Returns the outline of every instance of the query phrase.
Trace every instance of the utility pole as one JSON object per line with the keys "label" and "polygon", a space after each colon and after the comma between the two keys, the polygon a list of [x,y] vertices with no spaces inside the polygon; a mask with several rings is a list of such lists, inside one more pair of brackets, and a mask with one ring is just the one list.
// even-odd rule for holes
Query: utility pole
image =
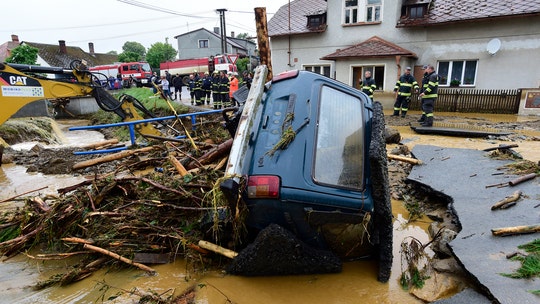
{"label": "utility pole", "polygon": [[220,16],[220,20],[221,38],[221,53],[226,55],[227,51],[226,30],[225,13],[228,10],[226,9],[218,9],[215,11],[219,12]]}

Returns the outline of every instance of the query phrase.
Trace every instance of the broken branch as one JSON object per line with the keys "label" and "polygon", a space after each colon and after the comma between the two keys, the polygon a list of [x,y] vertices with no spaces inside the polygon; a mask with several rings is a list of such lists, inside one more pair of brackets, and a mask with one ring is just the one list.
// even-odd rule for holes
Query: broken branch
{"label": "broken branch", "polygon": [[519,191],[515,191],[512,195],[508,196],[504,199],[499,201],[492,206],[490,210],[503,209],[510,207],[508,204],[515,202],[519,199],[522,193],[522,191],[518,190]]}
{"label": "broken branch", "polygon": [[396,160],[413,164],[417,165],[422,164],[422,161],[417,159],[408,157],[400,156],[392,154],[387,154],[388,158],[391,159]]}
{"label": "broken branch", "polygon": [[152,273],[153,273],[157,272],[155,270],[143,264],[139,263],[133,261],[108,250],[95,246],[87,244],[84,244],[84,248],[109,256],[113,258],[121,261],[127,264],[135,266],[142,270]]}
{"label": "broken branch", "polygon": [[526,234],[531,233],[540,232],[540,224],[537,225],[521,226],[508,227],[498,228],[491,229],[493,235],[496,236],[504,236],[520,234]]}

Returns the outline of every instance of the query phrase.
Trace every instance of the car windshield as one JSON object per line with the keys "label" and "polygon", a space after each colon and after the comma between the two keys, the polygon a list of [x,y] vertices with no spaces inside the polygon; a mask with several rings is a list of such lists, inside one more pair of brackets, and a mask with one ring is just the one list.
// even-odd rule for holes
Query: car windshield
{"label": "car windshield", "polygon": [[364,133],[361,100],[357,97],[323,85],[321,92],[318,127],[316,139],[316,146],[313,177],[316,182],[333,186],[350,188],[360,191],[363,187],[363,148]]}
{"label": "car windshield", "polygon": [[145,72],[150,72],[152,71],[150,66],[149,63],[146,63],[142,64],[142,70]]}

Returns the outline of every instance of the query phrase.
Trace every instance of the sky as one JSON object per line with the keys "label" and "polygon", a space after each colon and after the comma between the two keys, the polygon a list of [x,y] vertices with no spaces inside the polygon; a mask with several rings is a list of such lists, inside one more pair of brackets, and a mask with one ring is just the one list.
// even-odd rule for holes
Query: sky
{"label": "sky", "polygon": [[2,26],[0,30],[0,44],[11,41],[11,34],[18,35],[20,41],[50,44],[58,44],[58,40],[65,40],[67,46],[77,46],[88,52],[88,43],[93,42],[95,53],[106,53],[110,51],[121,53],[123,44],[127,41],[139,42],[147,49],[153,44],[159,42],[167,42],[177,49],[177,42],[174,37],[197,29],[204,28],[211,31],[220,25],[220,14],[215,10],[225,9],[226,32],[229,37],[232,31],[236,34],[247,33],[253,37],[256,35],[254,7],[265,7],[268,21],[281,6],[288,4],[290,0],[92,0],[19,0],[19,1],[2,1]]}

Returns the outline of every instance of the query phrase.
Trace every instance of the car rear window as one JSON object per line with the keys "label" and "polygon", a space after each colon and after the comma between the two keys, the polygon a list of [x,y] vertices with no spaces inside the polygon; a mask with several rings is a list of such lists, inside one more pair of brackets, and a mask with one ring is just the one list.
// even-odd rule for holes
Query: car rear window
{"label": "car rear window", "polygon": [[315,182],[328,185],[359,190],[363,189],[363,172],[364,128],[361,99],[355,96],[324,85],[321,89],[315,152],[313,176]]}

